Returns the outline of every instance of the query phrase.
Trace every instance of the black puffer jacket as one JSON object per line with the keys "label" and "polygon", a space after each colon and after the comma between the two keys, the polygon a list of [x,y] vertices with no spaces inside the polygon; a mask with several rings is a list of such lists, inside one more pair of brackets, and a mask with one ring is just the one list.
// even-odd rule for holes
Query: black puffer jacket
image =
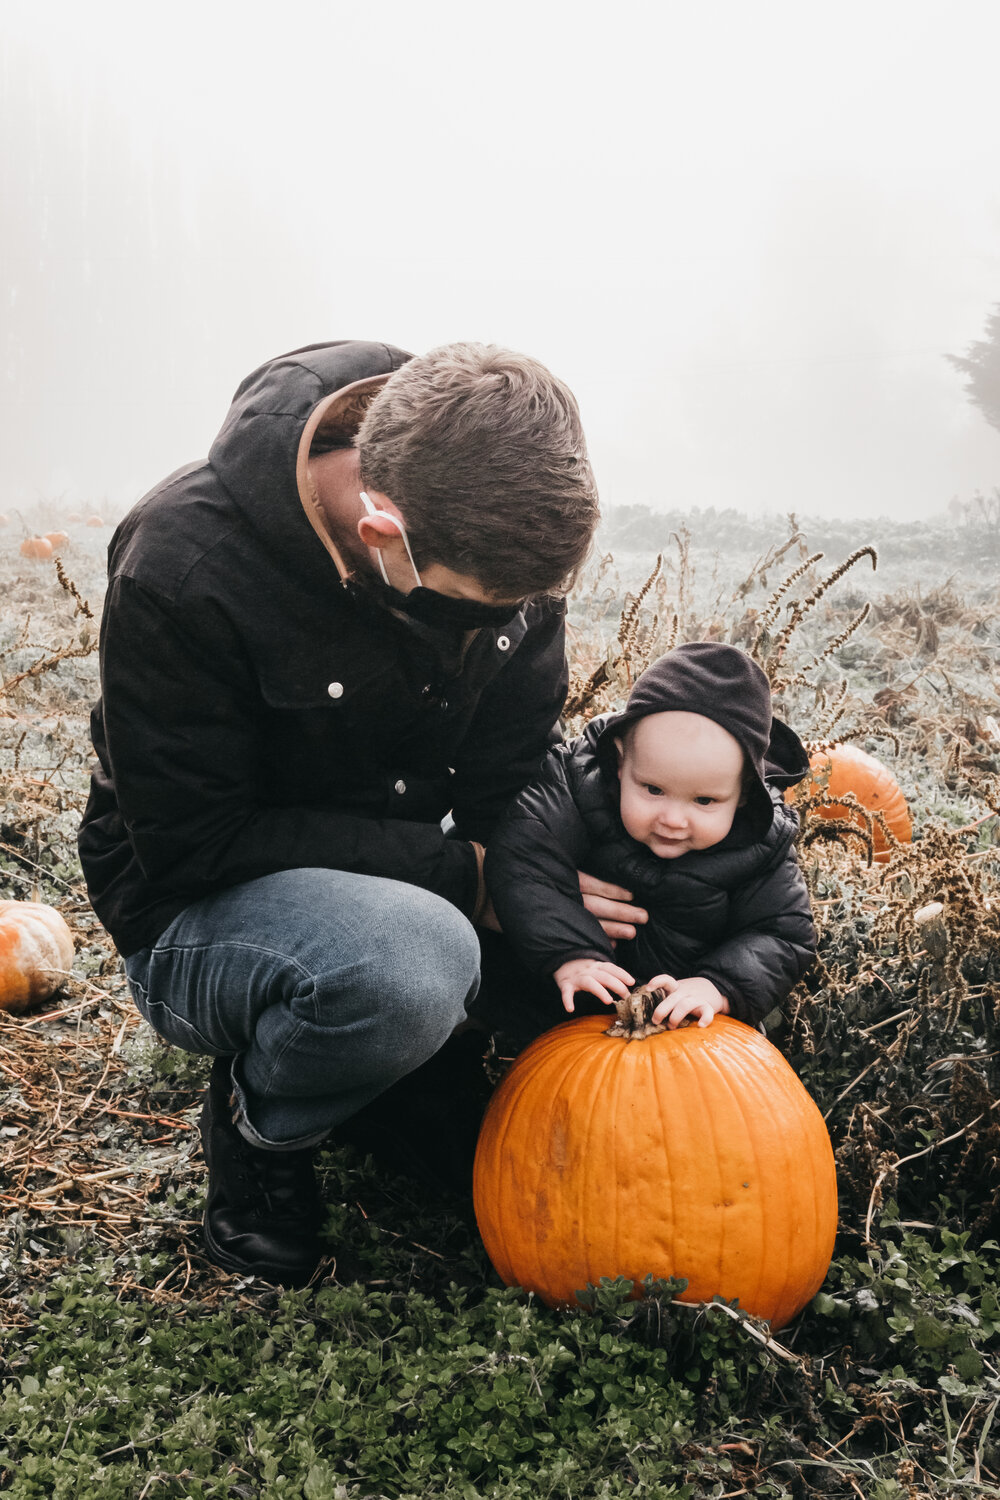
{"label": "black puffer jacket", "polygon": [[[101,698],[91,719],[98,762],[78,843],[93,906],[124,956],[151,944],[187,904],[216,889],[294,867],[327,867],[398,878],[437,892],[469,914],[475,905],[479,873],[470,838],[484,843],[502,809],[539,768],[551,743],[566,690],[563,604],[529,604],[503,628],[478,631],[458,667],[388,611],[347,591],[300,498],[295,466],[306,421],[324,399],[356,382],[389,375],[410,356],[383,344],[348,342],[313,346],[267,363],[244,381],[207,460],[178,471],[138,503],[114,534],[109,553],[109,585],[101,629]],[[439,820],[452,809],[459,838],[444,838]],[[326,436],[326,446],[337,446],[337,401]]]}
{"label": "black puffer jacket", "polygon": [[[665,861],[628,835],[620,821],[617,777],[597,746],[607,723],[596,719],[579,739],[553,748],[540,778],[517,797],[490,843],[486,860],[487,882],[501,926],[532,971],[545,975],[574,957],[612,959],[642,983],[662,972],[681,978],[697,975],[709,978],[728,999],[734,1017],[755,1024],[782,1000],[808,967],[816,949],[808,892],[792,846],[798,818],[772,789],[773,816],[766,834],[756,838],[742,809],[725,839],[714,847]],[[613,945],[581,902],[577,874],[579,869],[627,888],[650,915],[633,940]]]}

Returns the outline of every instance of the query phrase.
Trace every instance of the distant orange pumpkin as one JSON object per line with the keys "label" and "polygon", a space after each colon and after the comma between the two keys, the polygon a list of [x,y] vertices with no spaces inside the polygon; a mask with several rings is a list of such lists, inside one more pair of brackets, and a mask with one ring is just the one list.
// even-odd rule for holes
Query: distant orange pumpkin
{"label": "distant orange pumpkin", "polygon": [[45,538],[49,541],[54,551],[58,551],[69,542],[69,538],[68,534],[62,531],[54,531],[45,534]]}
{"label": "distant orange pumpkin", "polygon": [[0,529],[9,525],[9,518],[6,514],[0,513]]}
{"label": "distant orange pumpkin", "polygon": [[45,999],[63,984],[73,963],[74,947],[70,930],[59,912],[42,902],[0,901],[0,1010],[20,1012],[36,1001]]}
{"label": "distant orange pumpkin", "polygon": [[105,523],[102,517],[96,514],[94,514],[87,518],[86,525],[89,527],[98,528],[103,527]]}
{"label": "distant orange pumpkin", "polygon": [[53,546],[46,536],[36,536],[24,539],[20,545],[19,551],[22,556],[34,560],[44,560],[50,558],[53,554]]}
{"label": "distant orange pumpkin", "polygon": [[[854,745],[842,744],[813,754],[810,759],[810,778],[786,793],[786,800],[794,801],[801,797],[824,796],[825,802],[810,810],[810,817],[847,820],[864,829],[867,825],[859,810],[836,801],[846,793],[852,793],[867,811],[881,813],[890,831],[901,844],[912,841],[912,822],[905,798],[894,776],[882,762]],[[872,822],[873,858],[883,864],[890,859],[891,845],[878,822]]]}
{"label": "distant orange pumpkin", "polygon": [[82,514],[75,512],[69,513],[66,518],[68,524],[81,524],[83,520]]}

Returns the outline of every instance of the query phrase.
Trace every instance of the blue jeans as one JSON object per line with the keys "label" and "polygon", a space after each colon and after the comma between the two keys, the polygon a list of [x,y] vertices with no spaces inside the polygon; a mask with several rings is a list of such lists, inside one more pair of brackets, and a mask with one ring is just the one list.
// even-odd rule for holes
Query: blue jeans
{"label": "blue jeans", "polygon": [[456,908],[438,896],[400,881],[305,867],[266,876],[214,894],[185,908],[152,947],[128,957],[125,967],[136,1006],[161,1038],[189,1052],[232,1057],[232,1080],[237,1102],[236,1123],[246,1139],[265,1149],[291,1149],[315,1145],[337,1125],[435,1053],[465,1016],[479,986],[479,945],[474,928]]}

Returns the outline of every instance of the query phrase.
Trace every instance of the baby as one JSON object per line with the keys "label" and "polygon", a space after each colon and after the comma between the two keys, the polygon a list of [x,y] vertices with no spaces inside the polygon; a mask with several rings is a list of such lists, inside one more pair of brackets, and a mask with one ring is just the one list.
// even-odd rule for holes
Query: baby
{"label": "baby", "polygon": [[[773,716],[766,674],[743,652],[728,645],[696,641],[668,652],[637,679],[624,712],[593,721],[579,738],[552,749],[539,777],[514,801],[486,851],[486,879],[501,928],[534,974],[551,974],[570,1013],[580,991],[610,1005],[638,982],[667,992],[653,1016],[672,1028],[691,1018],[706,1027],[720,1011],[755,1025],[785,998],[815,956],[815,936],[808,895],[793,845],[798,819],[777,790],[801,780],[809,768],[799,737]],[[649,916],[631,940],[613,943],[581,902],[579,870],[626,888]]]}

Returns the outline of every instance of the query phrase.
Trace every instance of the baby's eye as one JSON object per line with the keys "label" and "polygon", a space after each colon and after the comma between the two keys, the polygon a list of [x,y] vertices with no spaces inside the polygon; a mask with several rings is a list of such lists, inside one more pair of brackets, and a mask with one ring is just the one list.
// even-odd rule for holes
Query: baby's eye
{"label": "baby's eye", "polygon": [[715,798],[708,796],[697,796],[694,800],[698,805],[705,806],[714,804],[716,800]]}
{"label": "baby's eye", "polygon": [[646,784],[644,788],[647,793],[653,796],[662,796],[662,789],[659,787],[654,785]]}

